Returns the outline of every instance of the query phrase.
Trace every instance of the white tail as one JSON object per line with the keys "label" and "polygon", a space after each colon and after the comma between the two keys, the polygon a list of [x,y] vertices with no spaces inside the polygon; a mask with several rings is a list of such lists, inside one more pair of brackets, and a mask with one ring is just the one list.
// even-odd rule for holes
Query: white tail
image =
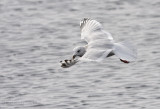
{"label": "white tail", "polygon": [[131,61],[135,61],[137,57],[137,50],[135,48],[130,42],[124,41],[125,42],[115,43],[114,44],[113,51],[115,55],[119,57],[121,60],[125,60],[131,62]]}

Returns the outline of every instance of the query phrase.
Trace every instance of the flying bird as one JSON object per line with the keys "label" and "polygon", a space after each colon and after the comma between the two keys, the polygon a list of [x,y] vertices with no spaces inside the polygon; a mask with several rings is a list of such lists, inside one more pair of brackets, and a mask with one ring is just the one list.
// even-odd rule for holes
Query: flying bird
{"label": "flying bird", "polygon": [[[79,60],[100,61],[103,60],[106,58],[114,55],[118,57],[120,61],[124,62],[125,63],[129,63],[136,60],[137,56],[137,52],[136,48],[132,45],[132,43],[127,41],[119,42],[115,42],[111,34],[103,29],[102,25],[97,21],[89,18],[85,18],[80,21],[81,37],[81,39],[86,41],[88,45],[75,47],[73,50],[74,52],[72,59],[74,60],[76,57],[80,57]],[[68,63],[68,60],[65,60],[67,66]]]}

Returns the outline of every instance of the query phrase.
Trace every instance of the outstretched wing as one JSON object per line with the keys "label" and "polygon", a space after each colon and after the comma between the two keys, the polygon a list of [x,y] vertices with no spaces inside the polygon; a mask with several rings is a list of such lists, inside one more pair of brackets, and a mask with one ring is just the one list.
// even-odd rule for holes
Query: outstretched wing
{"label": "outstretched wing", "polygon": [[87,47],[87,51],[86,52],[82,58],[82,59],[97,60],[101,59],[107,56],[110,52],[113,45],[112,41],[113,39],[110,33],[107,32],[103,30],[103,28],[101,24],[95,20],[89,19],[90,18],[85,18],[83,19],[82,19],[80,23],[81,33],[81,39],[84,39],[88,43]]}
{"label": "outstretched wing", "polygon": [[89,43],[91,41],[99,40],[100,39],[104,39],[113,40],[113,38],[109,32],[104,31],[102,25],[98,22],[96,20],[88,19],[90,18],[85,18],[81,20],[80,23],[81,35],[81,39],[83,39]]}
{"label": "outstretched wing", "polygon": [[137,50],[134,46],[130,41],[125,41],[118,43],[114,43],[113,50],[114,54],[121,59],[124,60],[131,62],[136,60],[137,58]]}

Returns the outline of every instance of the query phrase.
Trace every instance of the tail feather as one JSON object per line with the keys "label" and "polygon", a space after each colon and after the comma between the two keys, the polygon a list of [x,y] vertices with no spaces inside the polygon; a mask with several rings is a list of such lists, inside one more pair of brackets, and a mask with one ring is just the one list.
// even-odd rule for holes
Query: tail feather
{"label": "tail feather", "polygon": [[124,42],[116,43],[114,43],[113,51],[115,55],[119,57],[121,59],[119,60],[124,60],[128,62],[135,61],[137,57],[137,51],[133,45],[132,44],[132,43],[125,41]]}

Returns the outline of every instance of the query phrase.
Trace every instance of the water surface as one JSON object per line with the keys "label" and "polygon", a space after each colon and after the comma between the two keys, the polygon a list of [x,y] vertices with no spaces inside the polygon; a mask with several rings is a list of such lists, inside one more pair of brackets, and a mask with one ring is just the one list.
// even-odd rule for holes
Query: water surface
{"label": "water surface", "polygon": [[[160,106],[160,55],[159,49],[160,35],[159,27],[160,23],[160,0],[78,0],[1,0],[0,3],[0,55],[0,109],[123,109],[158,109]],[[82,44],[80,41],[80,37],[79,20],[85,17],[87,17],[95,19],[101,22],[106,30],[108,30],[113,36],[116,41],[122,41],[126,39],[131,39],[138,49],[138,58],[136,62],[128,64],[121,63],[118,58],[114,56],[106,59],[103,63],[87,63],[85,62],[79,63],[67,69],[60,68],[59,61],[71,57],[73,48],[77,45]]]}

